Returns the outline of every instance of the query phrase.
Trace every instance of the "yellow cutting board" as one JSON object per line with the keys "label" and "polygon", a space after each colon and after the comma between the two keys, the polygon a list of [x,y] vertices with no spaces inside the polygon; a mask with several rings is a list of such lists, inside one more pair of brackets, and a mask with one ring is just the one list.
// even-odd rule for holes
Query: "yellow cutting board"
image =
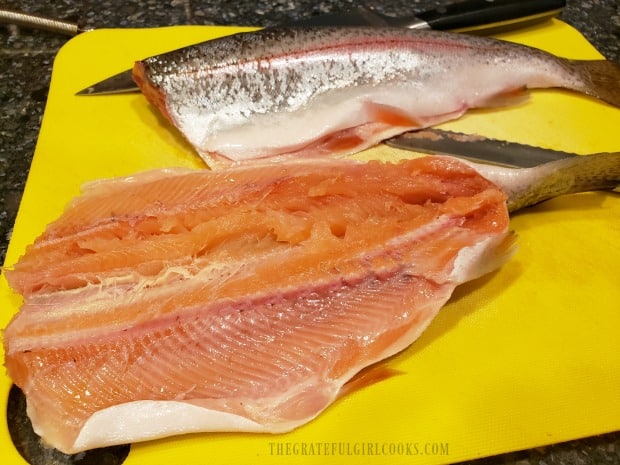
{"label": "yellow cutting board", "polygon": [[[588,193],[553,200],[513,216],[512,227],[520,236],[518,254],[499,271],[461,287],[422,337],[405,351],[386,362],[403,373],[341,399],[310,424],[284,435],[228,434],[198,434],[133,445],[126,464],[263,464],[311,463],[432,464],[446,463],[522,449],[620,429],[620,197],[611,193]],[[32,166],[5,263],[10,266],[79,191],[81,183],[103,177],[126,175],[150,168],[175,166],[204,167],[192,150],[146,102],[140,94],[76,98],[75,92],[101,79],[130,67],[134,60],[180,46],[240,31],[239,28],[193,26],[137,30],[100,30],[79,35],[64,46],[55,61],[48,101]],[[581,153],[619,150],[620,111],[597,101],[558,90],[540,90],[526,103],[514,108],[477,111],[444,127]],[[575,30],[557,20],[501,37],[541,48],[572,58],[600,58],[595,49]],[[1,327],[5,327],[21,302],[0,278]],[[4,463],[24,463],[11,444],[4,421],[0,426],[0,453]],[[396,157],[410,154],[373,150],[361,157]],[[5,401],[11,381],[3,374],[0,383],[0,394]]]}

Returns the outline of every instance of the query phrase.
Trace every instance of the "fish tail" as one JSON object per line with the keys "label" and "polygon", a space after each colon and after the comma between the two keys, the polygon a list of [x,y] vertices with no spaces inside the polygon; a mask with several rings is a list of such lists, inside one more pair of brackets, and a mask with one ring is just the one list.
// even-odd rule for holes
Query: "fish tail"
{"label": "fish tail", "polygon": [[525,169],[531,173],[524,173],[524,177],[529,178],[530,182],[508,193],[509,197],[507,205],[510,212],[539,203],[548,199],[561,195],[598,190],[616,190],[620,184],[620,152],[613,153],[601,153],[564,159],[547,163],[537,167]]}
{"label": "fish tail", "polygon": [[620,64],[613,61],[605,60],[571,60],[571,65],[576,68],[584,83],[584,89],[578,89],[591,96],[604,101],[616,107],[620,108]]}

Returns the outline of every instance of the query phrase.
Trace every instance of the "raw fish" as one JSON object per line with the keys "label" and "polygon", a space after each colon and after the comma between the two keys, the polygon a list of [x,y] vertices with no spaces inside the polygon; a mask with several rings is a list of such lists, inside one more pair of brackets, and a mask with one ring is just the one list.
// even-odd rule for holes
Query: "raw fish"
{"label": "raw fish", "polygon": [[[328,158],[273,164],[251,164],[215,171],[163,170],[89,184],[5,275],[12,287],[24,296],[24,304],[4,332],[5,365],[12,380],[23,390],[34,429],[47,443],[67,453],[190,432],[223,431],[284,432],[309,422],[352,387],[346,384],[361,370],[408,347],[422,333],[458,285],[498,268],[514,251],[514,236],[508,229],[507,193],[522,206],[548,197],[550,190],[539,178],[571,179],[576,170],[599,173],[577,181],[580,191],[618,185],[620,160],[617,155],[581,157],[529,170],[510,170],[494,167],[473,167],[450,157],[425,157],[393,164]],[[506,192],[478,172],[507,185]],[[539,194],[526,195],[527,179]],[[578,189],[566,181],[567,192]]]}
{"label": "raw fish", "polygon": [[620,66],[607,60],[583,61],[560,58],[540,50],[508,42],[462,34],[394,28],[326,28],[271,28],[212,40],[137,62],[134,68],[134,78],[144,94],[187,139],[210,166],[268,157],[334,155],[354,153],[400,133],[457,118],[471,108],[497,106],[521,101],[526,88],[560,87],[589,95],[620,107]]}

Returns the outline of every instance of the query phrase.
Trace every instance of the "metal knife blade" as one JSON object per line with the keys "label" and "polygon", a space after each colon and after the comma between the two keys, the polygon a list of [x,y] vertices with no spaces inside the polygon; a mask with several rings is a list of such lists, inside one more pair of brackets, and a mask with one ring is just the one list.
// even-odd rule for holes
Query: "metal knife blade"
{"label": "metal knife blade", "polygon": [[475,162],[499,165],[516,168],[529,168],[553,161],[578,156],[576,154],[517,143],[491,139],[477,135],[472,135],[436,129],[427,129],[423,130],[408,132],[385,141],[386,144],[392,147],[424,153],[455,156],[468,159]]}
{"label": "metal knife blade", "polygon": [[[463,0],[443,7],[408,16],[392,17],[367,9],[358,9],[341,13],[328,14],[282,24],[286,26],[388,26],[421,29],[452,30],[480,34],[490,34],[524,27],[553,17],[559,13],[566,4],[565,0]],[[126,70],[84,89],[75,94],[85,96],[135,92],[139,90],[132,78],[131,70]]]}

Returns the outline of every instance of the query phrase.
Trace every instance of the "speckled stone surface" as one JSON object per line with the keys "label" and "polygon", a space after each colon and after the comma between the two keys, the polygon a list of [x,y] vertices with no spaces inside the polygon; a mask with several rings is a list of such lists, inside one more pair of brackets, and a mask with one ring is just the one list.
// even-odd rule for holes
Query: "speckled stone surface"
{"label": "speckled stone surface", "polygon": [[[145,27],[181,24],[203,24],[268,26],[287,21],[345,9],[361,4],[389,15],[417,12],[449,3],[445,1],[412,0],[394,1],[367,0],[363,2],[348,0],[237,0],[57,0],[53,2],[43,2],[39,0],[4,0],[0,7],[74,21],[85,27]],[[0,25],[0,261],[4,260],[6,249],[34,150],[47,95],[53,60],[58,50],[66,41],[67,37],[47,32]],[[561,465],[620,464],[620,431],[601,436],[466,462],[470,465]],[[620,3],[616,0],[567,0],[567,7],[559,17],[578,29],[607,59],[620,60]]]}

